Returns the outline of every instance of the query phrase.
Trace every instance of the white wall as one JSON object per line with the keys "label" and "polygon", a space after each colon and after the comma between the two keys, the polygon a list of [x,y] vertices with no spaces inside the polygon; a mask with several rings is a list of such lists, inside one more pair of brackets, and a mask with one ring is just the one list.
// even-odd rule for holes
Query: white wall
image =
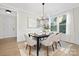
{"label": "white wall", "polygon": [[[62,39],[65,41],[71,42],[72,43],[79,44],[79,22],[78,24],[79,20],[79,15],[78,17],[79,13],[79,8],[75,8],[68,10],[57,15],[67,14],[67,25],[66,23],[67,27],[66,29],[67,31],[66,33],[68,37],[67,39]],[[17,41],[19,42],[20,41],[24,41],[25,40],[23,36],[24,36],[24,33],[26,33],[26,34],[30,32],[40,32],[41,30],[41,28],[28,28],[28,24],[26,23],[28,23],[27,19],[28,21],[28,16],[35,16],[36,18],[37,15],[32,14],[22,11],[18,11],[17,18]],[[31,21],[31,23],[32,23],[32,22]],[[35,24],[34,23],[34,25],[35,25]]]}
{"label": "white wall", "polygon": [[59,16],[65,14],[67,14],[67,20],[66,27],[66,31],[67,39],[63,39],[63,41],[67,41],[72,43],[79,44],[79,7],[75,8],[73,8],[60,13],[53,16]]}
{"label": "white wall", "polygon": [[[66,23],[67,27],[66,27],[66,30],[67,31],[66,33],[68,37],[67,39],[65,39],[65,41],[71,42],[71,43],[79,44],[79,7],[68,10],[64,12],[67,14],[67,24]],[[64,39],[63,40],[64,40]]]}
{"label": "white wall", "polygon": [[[37,15],[27,12],[21,11],[18,10],[17,17],[17,42],[24,41],[25,40],[24,37],[24,33],[27,33],[25,34],[32,32],[40,32],[41,31],[40,28],[29,28],[28,25],[28,17],[30,17],[34,18],[35,17],[36,18]],[[31,26],[35,26],[34,27],[38,24],[35,23],[34,25],[33,21],[37,20],[35,19],[32,19],[34,20],[29,22],[31,22]]]}
{"label": "white wall", "polygon": [[67,32],[68,33],[66,33],[69,38],[64,40],[72,43],[79,44],[79,7],[76,8],[74,8],[66,11],[67,13],[67,30],[66,28]]}
{"label": "white wall", "polygon": [[16,16],[14,16],[6,14],[1,14],[0,12],[0,38],[15,37],[17,36],[17,30],[16,26],[17,24],[16,25],[17,21],[16,23],[17,19]]}
{"label": "white wall", "polygon": [[75,37],[74,42],[78,44],[79,44],[79,6],[78,8],[75,8],[73,9],[74,13],[73,17],[74,15],[74,35]]}

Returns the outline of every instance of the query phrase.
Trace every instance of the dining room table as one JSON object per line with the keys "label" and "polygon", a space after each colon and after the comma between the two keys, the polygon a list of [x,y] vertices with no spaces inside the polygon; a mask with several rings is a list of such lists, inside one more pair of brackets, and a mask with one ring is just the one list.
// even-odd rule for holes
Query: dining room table
{"label": "dining room table", "polygon": [[37,56],[39,56],[40,44],[41,37],[42,38],[44,38],[49,36],[49,34],[44,34],[40,35],[33,35],[33,37],[35,37],[37,41],[37,54],[36,52]]}

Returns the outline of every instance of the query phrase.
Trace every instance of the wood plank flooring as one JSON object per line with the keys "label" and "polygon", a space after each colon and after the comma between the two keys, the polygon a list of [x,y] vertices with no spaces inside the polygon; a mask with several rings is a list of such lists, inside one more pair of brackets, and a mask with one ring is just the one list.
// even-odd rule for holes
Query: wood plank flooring
{"label": "wood plank flooring", "polygon": [[[23,42],[17,43],[16,38],[7,38],[5,39],[0,39],[0,56],[30,56],[28,54],[29,48],[25,49],[25,42]],[[63,46],[59,47],[59,45],[57,50],[56,48],[54,52],[50,46],[49,50],[49,56],[79,56],[79,45],[74,44],[62,41],[61,40],[61,45]],[[42,56],[46,56],[46,53],[43,47],[44,46],[42,46],[39,53],[41,57]],[[36,56],[36,49],[34,48],[32,48],[32,52],[31,56]],[[27,43],[27,42],[26,41],[26,43]]]}
{"label": "wood plank flooring", "polygon": [[[52,48],[53,47],[49,47],[49,56],[79,56],[79,45],[74,44],[72,43],[61,41],[61,48],[59,45],[57,50],[56,48],[54,52]],[[30,48],[25,49],[25,43],[23,42],[19,43],[18,42],[19,51],[20,49],[21,56],[29,56],[29,51],[28,53],[29,49]],[[39,53],[40,56],[46,56],[47,55],[45,50],[43,46],[42,46]],[[31,56],[36,56],[36,51],[38,51],[34,48],[32,48],[32,52]]]}
{"label": "wood plank flooring", "polygon": [[15,37],[12,38],[0,39],[0,56],[20,56],[20,53],[18,47],[17,42]]}

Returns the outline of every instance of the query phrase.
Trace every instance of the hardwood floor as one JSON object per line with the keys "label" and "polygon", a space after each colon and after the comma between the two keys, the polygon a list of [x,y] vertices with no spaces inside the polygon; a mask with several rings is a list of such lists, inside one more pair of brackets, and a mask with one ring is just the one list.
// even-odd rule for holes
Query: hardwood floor
{"label": "hardwood floor", "polygon": [[[25,43],[26,42],[23,42],[17,43],[16,38],[8,38],[4,39],[0,39],[0,56],[29,56],[29,51],[28,53],[29,49],[28,47],[26,50]],[[62,41],[61,42],[61,47],[59,47],[59,45],[57,50],[56,48],[54,52],[50,46],[49,50],[49,56],[79,56],[79,45],[74,44]],[[46,56],[46,53],[44,47],[42,46],[39,53],[41,57],[42,56]],[[34,48],[32,48],[32,52],[31,56],[36,56],[36,49]]]}
{"label": "hardwood floor", "polygon": [[[59,45],[57,49],[54,50],[56,51],[53,51],[52,47],[49,47],[49,56],[79,56],[79,45],[74,44],[62,41],[61,42],[61,48]],[[19,43],[18,42],[19,51],[20,49],[21,56],[29,56],[29,51],[28,53],[29,49],[30,48],[25,49],[25,43],[23,42]],[[39,53],[40,56],[46,56],[46,52],[43,46],[42,46]],[[32,51],[31,56],[36,56],[36,51],[38,51],[34,48],[32,48]]]}
{"label": "hardwood floor", "polygon": [[5,39],[0,39],[0,56],[20,56],[20,54],[17,43],[16,38],[7,38]]}

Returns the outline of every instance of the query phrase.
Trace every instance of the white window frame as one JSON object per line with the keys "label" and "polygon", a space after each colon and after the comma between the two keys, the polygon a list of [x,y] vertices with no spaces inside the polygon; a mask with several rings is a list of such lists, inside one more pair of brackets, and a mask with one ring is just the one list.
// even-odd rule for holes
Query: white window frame
{"label": "white window frame", "polygon": [[[59,33],[59,20],[57,20],[57,31],[53,31],[51,32],[55,32]],[[57,17],[57,18],[63,15],[66,15],[67,17],[67,13],[62,13],[64,14],[61,14],[53,17]],[[67,20],[66,18],[66,22],[67,24]],[[50,23],[51,25],[51,20]],[[67,26],[66,27],[67,29]],[[50,30],[51,30],[51,29],[50,28]],[[65,32],[65,34],[66,34],[66,33]]]}

